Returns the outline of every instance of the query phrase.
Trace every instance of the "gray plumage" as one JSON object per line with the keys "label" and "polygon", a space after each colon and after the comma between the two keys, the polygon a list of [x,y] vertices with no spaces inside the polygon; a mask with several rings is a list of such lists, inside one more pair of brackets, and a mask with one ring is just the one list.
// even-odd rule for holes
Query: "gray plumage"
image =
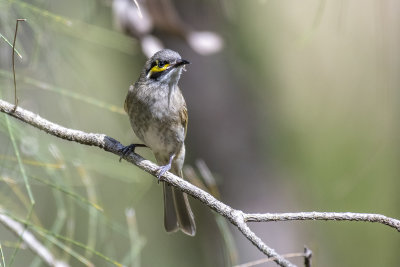
{"label": "gray plumage", "polygon": [[[146,63],[137,82],[130,87],[125,102],[125,109],[129,116],[132,128],[141,141],[152,150],[158,163],[161,167],[159,173],[161,174],[170,169],[171,172],[183,178],[182,171],[185,155],[184,138],[185,140],[188,118],[186,104],[182,94],[178,86],[178,82],[184,66],[190,62],[181,59],[178,53],[167,49],[163,49],[152,56]],[[167,232],[173,232],[179,229],[191,236],[195,235],[196,229],[193,214],[190,207],[187,195],[165,183],[163,184],[164,200],[164,224]]]}

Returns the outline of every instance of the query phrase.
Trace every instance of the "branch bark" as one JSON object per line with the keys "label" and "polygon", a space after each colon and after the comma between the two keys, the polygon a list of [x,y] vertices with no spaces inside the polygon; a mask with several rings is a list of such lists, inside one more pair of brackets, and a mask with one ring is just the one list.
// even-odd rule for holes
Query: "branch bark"
{"label": "branch bark", "polygon": [[[248,226],[246,222],[262,222],[277,221],[300,220],[337,220],[354,221],[377,222],[392,227],[400,232],[400,221],[392,218],[377,214],[345,213],[306,212],[292,213],[278,213],[250,214],[234,209],[215,198],[211,195],[177,176],[168,172],[160,178],[166,182],[197,199],[219,214],[223,216],[239,229],[240,232],[263,253],[270,258],[273,258],[276,263],[281,266],[295,266],[265,244]],[[56,137],[86,145],[96,146],[121,157],[145,171],[156,177],[159,166],[135,153],[125,156],[119,150],[124,147],[120,142],[104,134],[91,133],[87,133],[77,130],[69,129],[51,122],[34,113],[19,107],[14,111],[14,105],[0,99],[0,111],[16,118]]]}
{"label": "branch bark", "polygon": [[299,212],[297,213],[276,213],[254,214],[244,214],[244,218],[246,222],[259,222],[282,221],[316,220],[320,220],[349,221],[356,221],[371,222],[380,223],[391,227],[395,229],[400,232],[400,221],[380,214],[359,213],[345,212],[341,213],[335,212]]}

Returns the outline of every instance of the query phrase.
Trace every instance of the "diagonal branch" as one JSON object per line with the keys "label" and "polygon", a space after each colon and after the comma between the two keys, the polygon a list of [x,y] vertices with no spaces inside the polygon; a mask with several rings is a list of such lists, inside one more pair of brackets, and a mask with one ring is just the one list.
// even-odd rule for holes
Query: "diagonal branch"
{"label": "diagonal branch", "polygon": [[[87,133],[77,130],[69,129],[49,121],[31,112],[18,106],[14,112],[14,106],[6,101],[0,100],[0,111],[10,115],[43,131],[52,135],[66,140],[78,142],[78,143],[92,146],[96,146],[123,158],[156,177],[157,177],[159,166],[143,158],[139,155],[133,153],[126,156],[120,151],[123,146],[116,140],[103,134]],[[285,259],[270,248],[248,228],[244,220],[243,212],[234,209],[219,201],[211,195],[186,181],[168,172],[160,178],[164,181],[176,187],[202,202],[212,209],[226,218],[240,230],[251,242],[257,246],[259,250],[269,257],[273,257],[275,262],[282,266],[295,266]]]}
{"label": "diagonal branch", "polygon": [[[234,209],[218,200],[211,195],[177,176],[168,172],[160,178],[184,192],[199,200],[213,210],[226,218],[241,231],[243,235],[257,247],[262,252],[269,257],[274,258],[274,261],[281,266],[295,266],[271,249],[247,226],[247,222],[260,222],[275,221],[298,220],[339,220],[354,221],[377,222],[394,228],[400,231],[400,221],[386,216],[375,214],[345,213],[331,213],[315,212],[307,213],[303,212],[274,214],[270,213],[260,214],[246,214],[239,210]],[[123,146],[116,140],[103,134],[90,133],[66,128],[51,122],[34,113],[19,107],[14,111],[14,105],[0,99],[0,111],[31,125],[52,135],[63,139],[101,148],[116,155],[121,156],[128,161],[156,177],[159,166],[143,158],[139,155],[133,153],[124,157],[120,150]]]}

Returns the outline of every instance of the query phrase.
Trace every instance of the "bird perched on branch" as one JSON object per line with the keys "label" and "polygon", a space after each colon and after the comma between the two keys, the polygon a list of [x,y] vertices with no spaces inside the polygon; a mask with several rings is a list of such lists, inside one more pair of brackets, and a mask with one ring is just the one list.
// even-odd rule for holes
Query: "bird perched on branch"
{"label": "bird perched on branch", "polygon": [[[164,49],[154,54],[146,63],[136,83],[129,88],[124,107],[129,116],[130,122],[134,132],[144,144],[133,144],[122,149],[123,154],[127,154],[133,151],[137,146],[147,146],[152,150],[159,165],[158,175],[159,179],[165,172],[169,171],[182,178],[182,171],[185,155],[185,147],[184,142],[187,130],[188,116],[186,104],[178,85],[181,74],[185,67],[189,62],[185,60],[176,52],[168,49]],[[163,182],[164,202],[164,225],[167,232],[174,232],[179,229],[186,234],[194,237],[196,230],[194,217],[186,194]]]}

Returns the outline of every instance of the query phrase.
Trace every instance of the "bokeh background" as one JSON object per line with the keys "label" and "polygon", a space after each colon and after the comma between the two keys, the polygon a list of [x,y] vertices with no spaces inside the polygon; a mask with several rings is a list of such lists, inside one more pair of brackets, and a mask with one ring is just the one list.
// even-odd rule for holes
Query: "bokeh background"
{"label": "bokeh background", "polygon": [[[154,22],[148,33],[192,62],[180,82],[189,110],[186,164],[194,166],[202,158],[215,177],[222,201],[246,212],[339,211],[378,213],[400,218],[399,140],[400,32],[400,2],[394,0],[352,1],[307,0],[298,2],[280,0],[240,1],[149,0],[137,2]],[[28,228],[59,258],[69,262],[70,266],[116,266],[112,261],[129,266],[230,266],[263,258],[262,254],[224,220],[197,201],[191,200],[198,226],[197,237],[189,238],[180,233],[169,235],[163,229],[161,188],[152,177],[126,162],[119,163],[117,157],[98,149],[61,140],[0,113],[0,209],[16,219],[28,222]],[[0,0],[0,98],[14,102],[11,49],[17,18],[26,18],[27,22],[20,23],[16,48],[23,58],[15,57],[19,105],[63,126],[90,132],[104,133],[126,144],[137,141],[122,108],[127,89],[137,78],[146,59],[142,32],[132,32],[121,26],[117,30],[118,13],[112,11],[113,1],[77,0],[70,1],[48,0],[14,1]],[[400,235],[392,229],[376,224],[348,222],[251,223],[252,230],[279,253],[302,252],[305,244],[314,252],[313,262],[317,266],[400,266]],[[224,42],[219,52],[199,53],[185,35],[191,31],[211,31]],[[19,240],[4,227],[0,225],[0,242],[8,266]],[[25,247],[17,250],[13,266],[42,266],[43,262]],[[150,151],[137,149],[142,156],[154,160]],[[168,21],[173,14],[179,17],[171,26]],[[291,260],[301,266],[302,258]],[[27,186],[32,191],[32,198],[28,196]]]}

